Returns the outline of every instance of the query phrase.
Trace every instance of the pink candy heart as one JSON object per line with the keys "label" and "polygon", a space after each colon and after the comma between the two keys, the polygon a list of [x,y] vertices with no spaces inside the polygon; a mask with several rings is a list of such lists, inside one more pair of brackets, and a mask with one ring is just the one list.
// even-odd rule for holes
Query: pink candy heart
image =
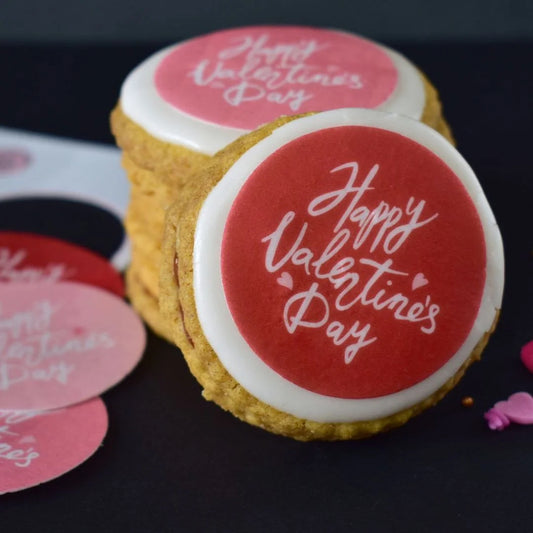
{"label": "pink candy heart", "polygon": [[[529,393],[523,392],[519,392],[512,395],[505,401],[498,402],[488,411],[483,415],[487,421],[490,429],[501,431],[512,422],[525,425],[533,424],[533,398]],[[533,373],[533,341],[531,341],[522,347],[521,354],[521,359],[524,365]]]}
{"label": "pink candy heart", "polygon": [[521,359],[523,363],[528,369],[529,371],[533,372],[533,341],[531,341],[522,347],[521,352]]}
{"label": "pink candy heart", "polygon": [[501,430],[508,426],[510,421],[524,425],[533,424],[533,398],[529,393],[523,392],[519,392],[510,396],[507,401],[501,401],[496,403],[493,408],[488,411],[484,416],[487,421],[491,429]]}
{"label": "pink candy heart", "polygon": [[510,424],[510,421],[505,415],[494,408],[492,408],[484,414],[484,418],[487,420],[489,428],[492,430],[496,430],[501,431]]}

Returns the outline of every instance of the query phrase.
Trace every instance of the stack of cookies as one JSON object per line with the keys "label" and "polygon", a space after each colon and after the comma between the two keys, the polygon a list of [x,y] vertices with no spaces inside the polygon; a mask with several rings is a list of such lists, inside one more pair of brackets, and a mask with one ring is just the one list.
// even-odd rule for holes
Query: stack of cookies
{"label": "stack of cookies", "polygon": [[179,192],[189,176],[209,160],[209,156],[183,149],[184,156],[171,145],[151,138],[144,130],[135,124],[117,107],[112,114],[112,125],[119,144],[123,150],[122,162],[130,182],[130,201],[125,220],[125,226],[131,242],[131,262],[126,274],[127,293],[134,307],[155,332],[168,340],[171,338],[160,315],[158,306],[160,251],[166,210],[179,196]]}
{"label": "stack of cookies", "polygon": [[130,206],[126,220],[126,228],[132,244],[132,262],[127,274],[127,290],[133,305],[154,331],[171,340],[158,309],[160,252],[166,209],[180,197],[183,185],[218,152],[239,137],[280,116],[294,115],[345,107],[373,108],[400,114],[423,121],[451,140],[449,128],[442,116],[437,92],[415,66],[397,52],[363,38],[344,32],[303,27],[278,27],[261,26],[227,30],[196,38],[165,49],[153,55],[136,68],[125,80],[118,104],[112,114],[112,129],[118,144],[123,150],[123,163],[132,186]]}
{"label": "stack of cookies", "polygon": [[409,61],[390,49],[345,32],[299,27],[264,27],[224,30],[162,50],[141,64],[126,80],[111,121],[133,189],[126,225],[133,247],[126,288],[134,306],[156,332],[176,343],[203,389],[203,395],[246,422],[299,440],[360,438],[400,425],[444,396],[481,353],[497,320],[503,287],[503,253],[498,229],[475,175],[453,146],[435,89]]}

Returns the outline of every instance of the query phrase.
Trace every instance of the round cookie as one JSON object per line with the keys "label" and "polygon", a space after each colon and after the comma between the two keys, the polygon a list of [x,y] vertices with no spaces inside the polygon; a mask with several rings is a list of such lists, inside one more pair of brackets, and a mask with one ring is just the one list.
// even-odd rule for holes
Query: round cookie
{"label": "round cookie", "polygon": [[273,432],[302,440],[360,438],[397,426],[441,399],[480,355],[497,321],[503,289],[503,249],[497,225],[475,175],[459,153],[442,137],[423,124],[401,116],[363,109],[341,109],[295,119],[283,119],[244,137],[219,154],[195,184],[189,185],[180,203],[169,210],[164,238],[160,304],[172,334],[207,397],[243,420]]}
{"label": "round cookie", "polygon": [[[355,35],[340,31],[294,26],[255,26],[221,31],[186,41],[158,52],[139,65],[124,82],[119,103],[111,115],[111,125],[119,146],[124,150],[123,163],[132,184],[142,193],[132,196],[128,219],[139,228],[141,219],[132,213],[142,211],[146,218],[153,214],[154,222],[146,231],[129,231],[130,240],[143,239],[144,249],[147,235],[153,235],[153,248],[159,249],[162,235],[158,227],[167,207],[182,194],[186,183],[210,161],[212,155],[242,135],[280,116],[319,111],[333,107],[373,107],[407,115],[423,121],[452,140],[448,126],[443,118],[437,92],[418,69],[397,52]],[[159,269],[157,252],[153,261],[153,270]]]}
{"label": "round cookie", "polygon": [[186,41],[157,52],[132,71],[123,84],[119,103],[112,115],[111,124],[118,143],[139,166],[156,171],[179,186],[185,177],[205,164],[208,158],[242,135],[278,117],[345,107],[373,108],[405,115],[424,122],[449,137],[449,130],[443,118],[437,92],[421,72],[402,55],[377,43],[343,31],[295,26],[254,26],[220,31]]}

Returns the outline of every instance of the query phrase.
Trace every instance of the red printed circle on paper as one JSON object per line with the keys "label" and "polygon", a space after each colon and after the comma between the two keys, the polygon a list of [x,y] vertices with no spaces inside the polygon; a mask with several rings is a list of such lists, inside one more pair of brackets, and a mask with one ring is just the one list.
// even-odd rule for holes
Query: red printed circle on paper
{"label": "red printed circle on paper", "polygon": [[155,86],[161,98],[176,108],[197,118],[224,126],[251,130],[280,116],[345,107],[376,108],[390,97],[397,86],[398,72],[389,56],[374,43],[347,33],[312,28],[264,26],[226,30],[188,41],[172,50],[161,62],[155,74]]}
{"label": "red printed circle on paper", "polygon": [[76,281],[103,288],[121,297],[124,297],[124,284],[121,276],[115,268],[104,258],[87,249],[62,240],[46,236],[29,233],[17,232],[0,232],[0,282],[41,282]]}
{"label": "red printed circle on paper", "polygon": [[455,354],[468,336],[479,309],[486,277],[486,255],[483,229],[475,207],[458,177],[431,151],[405,136],[377,128],[348,126],[322,130],[299,138],[283,146],[260,165],[247,180],[234,201],[224,229],[221,262],[225,296],[237,328],[253,351],[271,368],[291,382],[313,392],[334,397],[350,399],[372,398],[399,392],[431,376]]}
{"label": "red printed circle on paper", "polygon": [[67,408],[51,411],[17,411],[0,409],[0,494],[22,490],[56,478],[78,466],[93,454],[101,444],[108,428],[108,417],[104,403],[99,397],[90,401]]}

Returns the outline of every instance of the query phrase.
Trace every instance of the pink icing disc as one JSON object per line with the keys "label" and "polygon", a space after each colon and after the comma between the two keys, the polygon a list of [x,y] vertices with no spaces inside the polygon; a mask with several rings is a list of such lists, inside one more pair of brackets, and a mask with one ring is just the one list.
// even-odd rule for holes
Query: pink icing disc
{"label": "pink icing disc", "polygon": [[375,108],[386,101],[397,87],[398,73],[392,61],[385,51],[370,41],[343,32],[302,27],[263,26],[226,30],[188,41],[174,49],[161,62],[155,74],[155,86],[161,98],[179,110],[200,119],[223,126],[251,130],[280,116],[345,107]]}
{"label": "pink icing disc", "polygon": [[125,377],[139,361],[145,347],[145,329],[139,318],[123,300],[101,289],[73,282],[59,282],[54,284],[46,283],[12,283],[2,285],[0,293],[0,409],[53,409],[80,402],[99,395]]}
{"label": "pink icing disc", "polygon": [[78,466],[93,454],[101,443],[107,431],[108,425],[107,411],[101,399],[97,398],[85,403],[62,409],[48,412],[0,410],[0,494],[22,490],[56,478]]}

